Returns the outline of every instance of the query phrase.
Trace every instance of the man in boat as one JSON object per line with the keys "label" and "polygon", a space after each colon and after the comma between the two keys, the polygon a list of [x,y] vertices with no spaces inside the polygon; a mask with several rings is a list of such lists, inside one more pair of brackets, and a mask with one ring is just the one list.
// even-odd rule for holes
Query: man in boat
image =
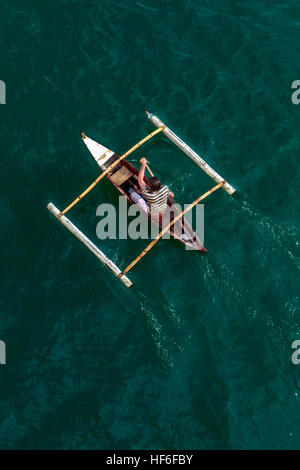
{"label": "man in boat", "polygon": [[149,205],[149,212],[154,216],[159,217],[168,207],[167,201],[169,196],[174,197],[174,195],[169,189],[166,185],[162,186],[160,181],[158,178],[154,177],[149,178],[149,188],[144,180],[144,175],[147,162],[145,158],[140,159],[141,167],[138,177],[138,182],[141,189],[142,193],[145,197]]}

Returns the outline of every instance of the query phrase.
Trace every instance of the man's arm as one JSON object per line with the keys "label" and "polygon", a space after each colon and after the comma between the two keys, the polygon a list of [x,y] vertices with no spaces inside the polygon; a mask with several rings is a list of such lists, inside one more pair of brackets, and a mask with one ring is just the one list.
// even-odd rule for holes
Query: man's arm
{"label": "man's arm", "polygon": [[143,187],[147,184],[144,181],[144,176],[146,165],[146,159],[144,158],[140,159],[141,167],[138,177],[138,182],[141,189]]}

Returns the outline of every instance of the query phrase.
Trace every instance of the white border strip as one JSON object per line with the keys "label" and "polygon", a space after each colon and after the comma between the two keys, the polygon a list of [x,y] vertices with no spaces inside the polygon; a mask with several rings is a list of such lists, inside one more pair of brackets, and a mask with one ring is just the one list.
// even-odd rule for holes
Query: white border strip
{"label": "white border strip", "polygon": [[[76,237],[100,260],[103,264],[111,270],[117,278],[122,271],[95,245],[64,215],[58,218],[60,212],[53,203],[49,203],[47,206],[48,209],[57,219],[60,222]],[[124,276],[119,277],[120,281],[128,288],[132,286],[133,284],[126,275],[122,275]]]}
{"label": "white border strip", "polygon": [[[165,127],[162,132],[192,159],[200,168],[212,178],[215,182],[220,183],[225,179],[221,176],[214,170],[194,151],[186,144],[172,131],[167,127]],[[156,127],[160,127],[165,124],[156,116],[146,111],[147,116],[150,120]],[[227,181],[223,186],[224,190],[231,195],[236,191]]]}

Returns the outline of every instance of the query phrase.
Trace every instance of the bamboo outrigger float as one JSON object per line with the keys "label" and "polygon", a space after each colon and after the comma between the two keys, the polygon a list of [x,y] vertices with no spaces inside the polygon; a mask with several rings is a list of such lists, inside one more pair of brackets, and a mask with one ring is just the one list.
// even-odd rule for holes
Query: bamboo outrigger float
{"label": "bamboo outrigger float", "polygon": [[111,260],[78,229],[65,215],[61,215],[61,212],[50,202],[47,206],[48,210],[77,238],[99,259],[102,263],[112,271],[115,276],[117,276],[126,287],[131,287],[132,283],[125,274],[123,276],[121,271]]}
{"label": "bamboo outrigger float", "polygon": [[[153,124],[159,128],[161,128],[164,135],[172,141],[182,150],[206,173],[217,183],[220,183],[225,180],[214,170],[193,150],[186,144],[172,131],[156,116],[146,110],[145,112],[148,118]],[[236,191],[228,182],[224,182],[223,189],[231,195]]]}
{"label": "bamboo outrigger float", "polygon": [[[132,283],[126,274],[157,242],[167,231],[174,237],[194,249],[207,252],[200,240],[184,217],[186,213],[207,196],[221,187],[231,195],[235,192],[235,189],[216,172],[194,151],[186,144],[174,133],[156,116],[146,111],[147,116],[153,124],[159,127],[136,144],[120,157],[114,152],[108,149],[82,133],[83,140],[89,150],[100,167],[102,172],[90,186],[84,191],[70,204],[61,212],[51,203],[47,205],[48,210],[102,262],[127,287],[131,287]],[[161,225],[161,222],[145,213],[152,222],[159,226],[161,230],[154,239],[123,271],[111,260],[68,219],[65,214],[73,207],[100,182],[105,175],[119,191],[132,205],[132,202],[123,184],[129,185],[137,181],[138,169],[124,159],[144,143],[161,132],[178,146],[183,151],[218,184],[199,197],[184,210],[180,212],[174,205],[174,201],[169,197],[168,201],[168,205],[174,214],[173,219],[165,226]],[[153,174],[147,164],[147,168],[152,177]],[[148,178],[144,177],[145,181],[147,185]],[[175,225],[179,222],[179,228]]]}

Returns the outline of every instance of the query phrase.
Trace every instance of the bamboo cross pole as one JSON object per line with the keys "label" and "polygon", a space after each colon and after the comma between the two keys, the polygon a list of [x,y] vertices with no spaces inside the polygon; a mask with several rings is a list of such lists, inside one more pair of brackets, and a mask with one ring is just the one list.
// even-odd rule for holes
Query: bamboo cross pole
{"label": "bamboo cross pole", "polygon": [[75,205],[87,194],[95,187],[100,180],[130,154],[133,152],[144,143],[160,132],[164,130],[165,124],[148,135],[143,139],[136,144],[126,152],[120,157],[101,173],[93,183],[82,193],[68,206],[57,216],[60,217],[65,214]]}
{"label": "bamboo cross pole", "polygon": [[140,255],[127,266],[119,276],[120,277],[124,275],[143,257],[158,241],[168,230],[171,226],[175,224],[182,216],[193,208],[197,204],[202,200],[222,186],[227,182],[224,180],[199,197],[184,210],[181,212],[164,228],[143,251]]}

